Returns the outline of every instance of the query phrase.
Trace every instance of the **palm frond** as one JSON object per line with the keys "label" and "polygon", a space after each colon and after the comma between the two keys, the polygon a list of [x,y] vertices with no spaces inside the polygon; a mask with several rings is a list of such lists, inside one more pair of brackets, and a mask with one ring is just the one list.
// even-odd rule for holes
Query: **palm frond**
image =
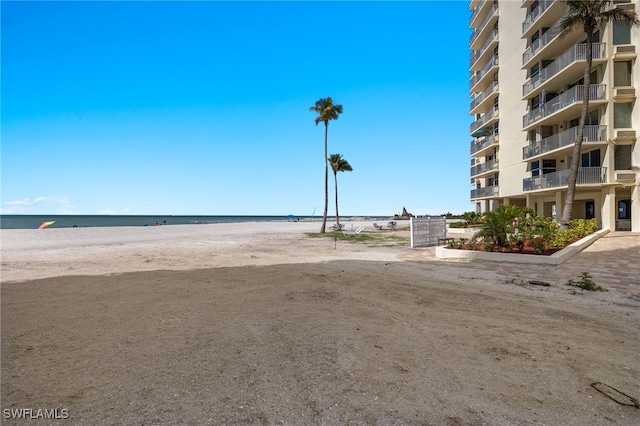
{"label": "palm frond", "polygon": [[353,171],[352,167],[347,160],[344,159],[341,154],[331,154],[328,159],[334,172],[334,174],[338,172]]}
{"label": "palm frond", "polygon": [[321,98],[317,101],[316,101],[315,105],[309,108],[309,111],[319,113],[315,120],[316,125],[323,121],[326,125],[329,120],[333,120],[338,119],[338,117],[343,111],[342,105],[338,105],[334,104],[331,97]]}
{"label": "palm frond", "polygon": [[622,22],[626,22],[632,25],[639,25],[640,21],[636,13],[633,11],[621,9],[616,7],[611,0],[563,0],[562,3],[565,8],[565,14],[560,21],[560,36],[563,37],[577,29],[582,29],[588,35],[592,35],[596,29],[611,21]]}

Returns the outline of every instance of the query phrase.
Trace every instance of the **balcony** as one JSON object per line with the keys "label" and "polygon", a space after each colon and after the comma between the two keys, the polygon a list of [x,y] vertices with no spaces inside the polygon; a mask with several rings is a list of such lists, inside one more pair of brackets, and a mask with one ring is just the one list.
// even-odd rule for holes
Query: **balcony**
{"label": "balcony", "polygon": [[476,64],[483,55],[488,52],[490,47],[495,43],[497,43],[498,37],[498,30],[494,29],[492,33],[486,40],[480,48],[472,52],[470,59],[469,65],[470,67],[470,71],[475,71],[479,64]]}
{"label": "balcony", "polygon": [[470,92],[477,92],[482,90],[486,88],[485,86],[489,81],[493,81],[493,78],[488,78],[493,76],[490,73],[490,71],[497,67],[499,62],[498,56],[496,55],[491,58],[483,68],[472,76],[470,80]]}
{"label": "balcony", "polygon": [[526,33],[543,13],[545,11],[553,4],[553,0],[543,0],[539,2],[538,6],[533,9],[530,14],[529,13],[522,24],[522,34],[525,35]]}
{"label": "balcony", "polygon": [[470,155],[476,156],[480,156],[482,151],[488,150],[494,146],[498,144],[498,134],[491,134],[478,141],[472,141],[470,148]]}
{"label": "balcony", "polygon": [[479,39],[480,35],[487,26],[492,19],[497,16],[498,8],[498,4],[493,4],[492,8],[489,11],[485,17],[482,22],[473,32],[470,37],[470,48],[476,50],[477,48],[476,44]]}
{"label": "balcony", "polygon": [[[576,64],[580,61],[586,61],[586,54],[587,44],[578,44],[571,48],[543,69],[537,74],[529,79],[523,86],[523,96],[526,96],[542,84],[570,67],[571,65]],[[606,43],[592,43],[592,58],[595,60],[606,59]],[[579,69],[584,70],[583,65]]]}
{"label": "balcony", "polygon": [[470,133],[474,133],[474,132],[487,124],[493,119],[498,117],[498,108],[493,108],[470,125]]}
{"label": "balcony", "polygon": [[[525,192],[549,189],[564,187],[568,186],[570,174],[570,169],[566,169],[557,172],[549,173],[536,177],[523,179],[523,191]],[[607,167],[580,167],[578,170],[577,185],[598,185],[606,183],[607,179],[606,173]]]}
{"label": "balcony", "polygon": [[551,28],[541,36],[528,46],[523,55],[522,62],[523,66],[525,65],[543,49],[547,45],[559,35],[560,29],[559,25],[555,25]]}
{"label": "balcony", "polygon": [[478,95],[474,98],[470,105],[470,114],[476,114],[479,112],[475,110],[486,100],[490,98],[492,94],[498,91],[499,86],[498,81],[494,81],[492,85],[491,85],[484,91]]}
{"label": "balcony", "polygon": [[490,186],[482,188],[478,188],[471,190],[471,194],[470,198],[472,199],[485,198],[496,196],[498,195],[499,191],[499,187],[497,186]]}
{"label": "balcony", "polygon": [[476,3],[479,3],[475,5],[473,5],[474,1],[470,2],[470,7],[473,10],[469,21],[469,27],[473,29],[475,21],[478,19],[485,7],[489,4],[489,0],[482,0]]}
{"label": "balcony", "polygon": [[[523,148],[523,160],[525,160],[538,156],[547,154],[565,147],[573,146],[576,140],[578,127],[574,127],[555,134],[539,141],[534,142]],[[583,138],[583,142],[607,142],[607,125],[589,125],[584,127]]]}
{"label": "balcony", "polygon": [[480,175],[490,172],[498,168],[498,159],[493,160],[482,163],[476,165],[471,167],[470,176],[474,177]]}
{"label": "balcony", "polygon": [[[533,125],[542,125],[543,121],[561,111],[567,109],[572,106],[576,106],[581,105],[583,98],[583,85],[576,85],[552,99],[537,107],[523,117],[523,131]],[[601,84],[590,85],[589,92],[590,102],[606,101],[606,85]]]}

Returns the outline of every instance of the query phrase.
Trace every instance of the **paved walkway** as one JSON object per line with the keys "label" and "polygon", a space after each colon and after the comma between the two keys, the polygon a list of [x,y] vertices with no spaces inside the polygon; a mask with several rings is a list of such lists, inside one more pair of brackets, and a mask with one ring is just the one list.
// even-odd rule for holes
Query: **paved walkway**
{"label": "paved walkway", "polygon": [[474,262],[467,265],[481,269],[492,270],[498,274],[507,278],[513,278],[520,277],[525,280],[535,279],[555,283],[565,283],[570,279],[580,279],[582,272],[588,272],[595,283],[609,289],[614,289],[640,298],[640,233],[622,232],[613,232],[605,235],[581,252],[560,265],[555,266],[547,265],[538,265],[516,264],[503,262],[496,265],[496,262]]}

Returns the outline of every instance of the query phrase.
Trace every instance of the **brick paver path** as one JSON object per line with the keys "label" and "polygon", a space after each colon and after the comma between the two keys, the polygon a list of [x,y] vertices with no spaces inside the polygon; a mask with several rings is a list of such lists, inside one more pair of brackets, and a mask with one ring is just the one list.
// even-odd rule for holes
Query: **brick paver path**
{"label": "brick paver path", "polygon": [[595,283],[609,289],[615,289],[635,297],[640,297],[640,233],[622,232],[611,232],[602,237],[580,253],[575,255],[564,263],[556,266],[546,265],[533,265],[498,262],[478,261],[465,264],[459,263],[457,265],[464,268],[474,268],[493,272],[508,279],[539,280],[558,284],[565,283],[570,279],[580,279],[582,272],[588,272],[592,277]]}

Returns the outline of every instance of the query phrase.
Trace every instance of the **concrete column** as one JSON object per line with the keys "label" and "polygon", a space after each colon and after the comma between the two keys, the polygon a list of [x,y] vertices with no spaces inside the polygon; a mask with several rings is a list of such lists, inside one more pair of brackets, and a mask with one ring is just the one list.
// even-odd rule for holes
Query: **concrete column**
{"label": "concrete column", "polygon": [[631,194],[631,232],[640,232],[640,185],[636,184],[632,189]]}
{"label": "concrete column", "polygon": [[617,204],[615,194],[615,187],[609,187],[603,189],[603,197],[601,205],[602,206],[601,215],[601,225],[602,229],[608,229],[615,232],[615,223],[617,215]]}
{"label": "concrete column", "polygon": [[564,205],[563,204],[564,199],[562,191],[556,191],[555,194],[555,202],[556,216],[555,220],[559,222],[561,222],[560,221],[562,217]]}

